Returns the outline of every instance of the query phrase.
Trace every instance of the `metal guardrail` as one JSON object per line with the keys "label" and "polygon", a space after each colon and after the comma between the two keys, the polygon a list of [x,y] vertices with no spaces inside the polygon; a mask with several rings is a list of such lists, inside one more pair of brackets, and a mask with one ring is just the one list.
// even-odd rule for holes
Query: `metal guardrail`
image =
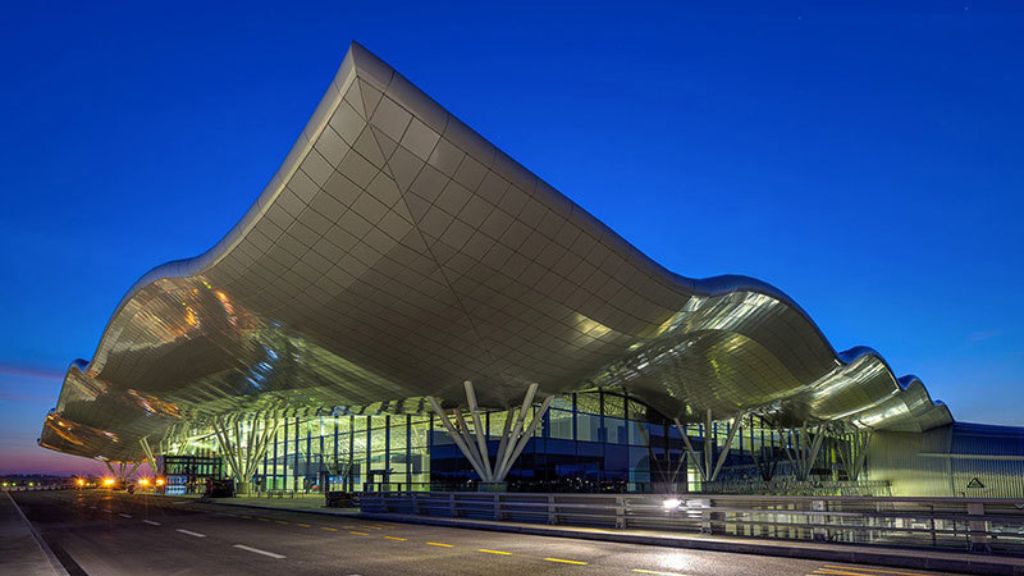
{"label": "metal guardrail", "polygon": [[958,550],[986,553],[1024,555],[1024,501],[961,498],[934,498],[700,495],[560,494],[432,492],[361,493],[360,506],[364,513],[392,513],[533,523],[590,526],[624,529],[650,529],[748,537]]}

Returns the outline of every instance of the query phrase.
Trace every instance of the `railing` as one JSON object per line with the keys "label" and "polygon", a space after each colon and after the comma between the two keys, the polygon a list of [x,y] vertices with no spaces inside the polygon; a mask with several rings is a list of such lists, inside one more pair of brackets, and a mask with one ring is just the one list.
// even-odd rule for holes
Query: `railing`
{"label": "railing", "polygon": [[787,497],[716,495],[522,494],[518,493],[397,492],[361,494],[360,507],[364,513],[393,513],[533,523],[590,526],[624,529],[651,529],[762,538],[964,550],[981,553],[1024,554],[1024,500],[1018,501],[959,498],[824,497]]}

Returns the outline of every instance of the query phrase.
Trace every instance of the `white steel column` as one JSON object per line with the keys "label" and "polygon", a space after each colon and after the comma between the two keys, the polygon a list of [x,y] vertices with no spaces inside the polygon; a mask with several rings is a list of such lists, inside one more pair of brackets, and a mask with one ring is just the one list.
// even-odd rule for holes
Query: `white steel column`
{"label": "white steel column", "polygon": [[154,453],[148,441],[148,437],[142,437],[139,441],[145,455],[147,462],[150,466],[154,477],[159,475],[159,471]]}
{"label": "white steel column", "polygon": [[[260,462],[265,456],[270,440],[280,425],[280,420],[254,415],[250,417],[235,415],[223,415],[214,418],[211,425],[218,440],[221,455],[228,467],[229,472],[236,483],[236,490],[241,493],[248,492],[252,478],[256,473]],[[248,423],[248,429],[243,432],[244,423]]]}
{"label": "white steel column", "polygon": [[703,463],[695,451],[687,433],[686,428],[678,418],[674,418],[674,423],[681,436],[687,456],[693,464],[703,482],[710,482],[715,481],[725,463],[731,449],[731,444],[742,427],[743,421],[748,413],[742,412],[732,420],[725,445],[716,458],[712,453],[714,444],[712,434],[712,427],[713,423],[711,411],[708,410],[705,422],[703,442],[704,446]]}
{"label": "white steel column", "polygon": [[528,426],[526,421],[538,387],[536,383],[530,385],[519,408],[511,408],[506,411],[506,418],[498,448],[492,466],[487,445],[487,432],[483,426],[473,384],[467,380],[464,384],[468,403],[474,424],[475,440],[471,437],[461,410],[456,408],[447,413],[436,398],[428,396],[427,400],[454,442],[473,467],[484,483],[494,484],[503,482],[514,463],[521,454],[529,440],[536,432],[553,399],[549,397],[544,400]]}

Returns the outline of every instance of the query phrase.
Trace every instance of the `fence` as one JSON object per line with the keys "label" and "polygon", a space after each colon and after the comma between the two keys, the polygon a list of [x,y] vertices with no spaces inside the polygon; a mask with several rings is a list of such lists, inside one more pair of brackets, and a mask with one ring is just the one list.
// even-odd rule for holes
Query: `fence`
{"label": "fence", "polygon": [[700,532],[707,534],[795,540],[813,540],[842,543],[965,550],[979,553],[1024,554],[1024,501],[951,498],[718,496],[681,496],[612,494],[606,495],[434,492],[362,493],[360,507],[365,513],[394,513],[534,523]]}

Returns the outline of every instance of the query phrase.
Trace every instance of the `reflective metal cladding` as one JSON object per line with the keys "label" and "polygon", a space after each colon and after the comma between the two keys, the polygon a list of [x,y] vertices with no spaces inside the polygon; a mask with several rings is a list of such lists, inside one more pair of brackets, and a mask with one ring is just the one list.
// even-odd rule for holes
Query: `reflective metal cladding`
{"label": "reflective metal cladding", "polygon": [[91,362],[76,361],[69,367],[58,404],[46,420],[40,443],[45,447],[86,456],[121,460],[141,458],[140,438],[158,440],[173,423],[235,411],[377,410],[422,411],[426,395],[453,405],[464,401],[463,381],[472,380],[482,407],[506,407],[536,381],[542,396],[599,387],[622,388],[669,416],[690,419],[711,409],[717,419],[757,409],[779,422],[834,421],[881,430],[924,430],[953,421],[949,412],[913,377],[897,379],[879,354],[863,347],[837,354],[807,314],[780,290],[754,279],[736,276],[692,280],[666,270],[458,120],[382,61],[354,43],[317,109],[273,179],[239,224],[213,248],[196,258],[168,263],[149,272],[130,289],[112,316]]}

